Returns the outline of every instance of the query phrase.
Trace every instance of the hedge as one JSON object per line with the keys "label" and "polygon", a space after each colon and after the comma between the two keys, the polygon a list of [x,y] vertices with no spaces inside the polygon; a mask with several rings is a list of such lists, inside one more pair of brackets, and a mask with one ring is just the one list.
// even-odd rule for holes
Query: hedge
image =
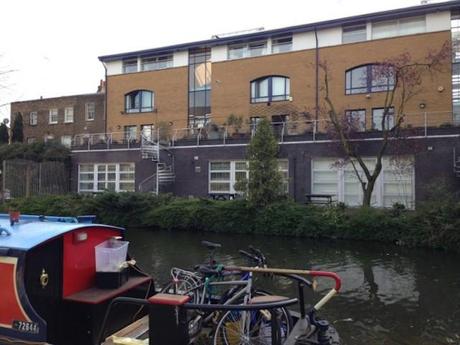
{"label": "hedge", "polygon": [[331,207],[307,206],[287,200],[273,203],[263,208],[250,207],[245,200],[217,201],[205,199],[194,199],[176,198],[166,194],[159,197],[146,193],[104,193],[93,196],[74,195],[54,196],[44,196],[12,200],[1,206],[1,210],[17,209],[24,213],[61,215],[65,216],[85,214],[96,214],[99,222],[132,228],[145,227],[155,230],[207,231],[214,232],[260,234],[286,236],[320,238],[349,239],[390,242],[400,245],[439,248],[460,251],[460,203],[453,201],[425,203],[419,206],[416,211],[405,210],[398,207],[391,209],[359,208],[348,208],[341,205]]}

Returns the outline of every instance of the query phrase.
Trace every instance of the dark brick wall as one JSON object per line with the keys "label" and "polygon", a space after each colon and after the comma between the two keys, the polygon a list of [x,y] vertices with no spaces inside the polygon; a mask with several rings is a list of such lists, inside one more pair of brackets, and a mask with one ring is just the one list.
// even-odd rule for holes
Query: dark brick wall
{"label": "dark brick wall", "polygon": [[[460,178],[455,176],[453,169],[453,153],[455,148],[460,156],[460,137],[453,137],[413,139],[402,147],[389,146],[388,153],[411,154],[415,156],[415,193],[416,201],[421,201],[425,199],[433,183],[447,183],[453,191],[460,191]],[[177,147],[170,150],[174,157],[176,178],[174,183],[163,186],[161,192],[171,192],[179,196],[192,196],[207,197],[208,190],[209,160],[234,160],[245,159],[247,145],[239,145],[228,146],[218,145],[214,146],[184,147]],[[311,160],[320,157],[339,157],[337,148],[329,143],[320,143],[293,143],[280,145],[280,158],[289,159],[289,193],[296,201],[303,202],[306,194],[311,192]],[[139,183],[155,172],[155,164],[149,160],[142,160],[139,151],[102,151],[100,152],[82,152],[73,154],[72,183],[72,190],[77,191],[78,171],[78,164],[85,162],[136,162],[136,190]],[[363,141],[360,147],[361,155],[366,156],[374,156],[379,146],[378,142],[372,141]],[[162,161],[170,162],[171,158],[163,150]]]}
{"label": "dark brick wall", "polygon": [[[389,147],[388,153],[415,154],[415,191],[416,201],[420,201],[426,198],[427,192],[432,183],[446,182],[453,190],[460,191],[460,180],[453,172],[453,149],[457,146],[457,153],[460,154],[460,140],[457,136],[448,138],[413,139],[403,147]],[[175,160],[176,180],[171,190],[174,194],[182,196],[208,196],[208,169],[210,160],[233,160],[244,159],[246,154],[246,146],[232,146],[208,147],[203,146],[190,148],[177,148],[173,149]],[[306,194],[311,192],[311,160],[317,157],[339,157],[337,148],[328,143],[293,143],[280,146],[280,158],[289,158],[289,192],[294,199],[300,202],[304,201]],[[375,141],[362,142],[360,149],[362,156],[374,156],[380,146]]]}
{"label": "dark brick wall", "polygon": [[[60,140],[61,135],[71,136],[84,133],[100,133],[105,132],[105,110],[104,106],[105,96],[104,92],[95,94],[77,95],[34,100],[17,102],[11,103],[11,121],[19,111],[22,114],[24,122],[24,139],[27,143],[27,138],[36,138],[37,141],[43,141],[45,135],[54,135],[55,140]],[[96,114],[94,121],[86,121],[85,115],[86,111],[86,103],[94,102]],[[64,123],[64,109],[67,107],[74,107],[74,123]],[[49,109],[58,108],[58,124],[49,124]],[[33,126],[30,125],[30,112],[37,112],[37,125]]]}

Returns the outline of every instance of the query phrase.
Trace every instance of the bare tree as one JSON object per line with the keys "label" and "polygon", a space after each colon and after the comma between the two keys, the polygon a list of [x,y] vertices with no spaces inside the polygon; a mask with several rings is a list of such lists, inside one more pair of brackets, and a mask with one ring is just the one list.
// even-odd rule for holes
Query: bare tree
{"label": "bare tree", "polygon": [[398,56],[375,63],[371,67],[372,82],[381,87],[379,91],[385,92],[381,121],[378,126],[381,130],[381,137],[376,155],[375,165],[369,166],[359,151],[359,125],[355,119],[349,118],[337,107],[330,90],[330,69],[325,61],[321,62],[319,66],[322,72],[323,82],[321,89],[324,102],[324,109],[319,110],[325,113],[328,120],[328,132],[340,148],[344,157],[342,162],[351,164],[362,189],[363,195],[362,206],[370,206],[373,191],[378,177],[382,170],[382,160],[388,149],[390,142],[395,143],[402,140],[407,133],[402,128],[405,116],[405,109],[408,102],[423,89],[423,79],[425,75],[442,70],[450,55],[450,43],[446,41],[438,51],[431,51],[420,61],[414,60],[410,53],[406,52]]}

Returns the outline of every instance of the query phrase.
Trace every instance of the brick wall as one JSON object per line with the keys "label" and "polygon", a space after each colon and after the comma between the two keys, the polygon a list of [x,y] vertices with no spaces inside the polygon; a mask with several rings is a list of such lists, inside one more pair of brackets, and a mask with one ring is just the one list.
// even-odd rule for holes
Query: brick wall
{"label": "brick wall", "polygon": [[[27,143],[27,138],[34,138],[38,141],[43,141],[45,136],[54,136],[54,139],[59,140],[63,136],[73,136],[77,134],[88,133],[100,133],[105,131],[105,115],[104,102],[105,94],[101,93],[97,94],[78,95],[16,102],[11,103],[11,119],[13,120],[15,115],[19,112],[22,114],[24,123],[24,139]],[[86,121],[86,103],[95,103],[95,118],[91,121]],[[64,123],[64,112],[66,107],[73,107],[74,119],[73,123]],[[50,109],[58,109],[58,124],[49,124],[49,115]],[[37,112],[37,125],[30,125],[30,112]]]}

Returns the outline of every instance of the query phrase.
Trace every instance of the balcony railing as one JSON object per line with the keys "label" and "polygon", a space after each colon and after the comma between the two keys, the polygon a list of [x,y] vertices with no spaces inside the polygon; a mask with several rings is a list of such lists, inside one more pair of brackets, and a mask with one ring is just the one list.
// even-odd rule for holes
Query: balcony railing
{"label": "balcony railing", "polygon": [[[72,141],[72,150],[122,149],[140,148],[142,143],[147,141],[153,143],[159,140],[162,146],[195,145],[213,144],[222,145],[248,142],[257,130],[257,125],[246,123],[238,126],[218,125],[212,123],[200,128],[179,128],[162,132],[158,129],[149,134],[130,135],[124,132],[85,134],[75,135]],[[405,132],[407,136],[421,136],[440,135],[448,133],[460,133],[460,114],[457,118],[451,111],[442,111],[438,112],[430,112],[408,113],[404,115],[401,127]],[[271,123],[275,135],[281,143],[291,141],[315,141],[332,139],[328,132],[331,122],[324,118],[317,120],[311,120],[276,122]],[[381,132],[373,128],[371,116],[367,115],[364,130],[356,131],[356,138],[379,137]]]}

